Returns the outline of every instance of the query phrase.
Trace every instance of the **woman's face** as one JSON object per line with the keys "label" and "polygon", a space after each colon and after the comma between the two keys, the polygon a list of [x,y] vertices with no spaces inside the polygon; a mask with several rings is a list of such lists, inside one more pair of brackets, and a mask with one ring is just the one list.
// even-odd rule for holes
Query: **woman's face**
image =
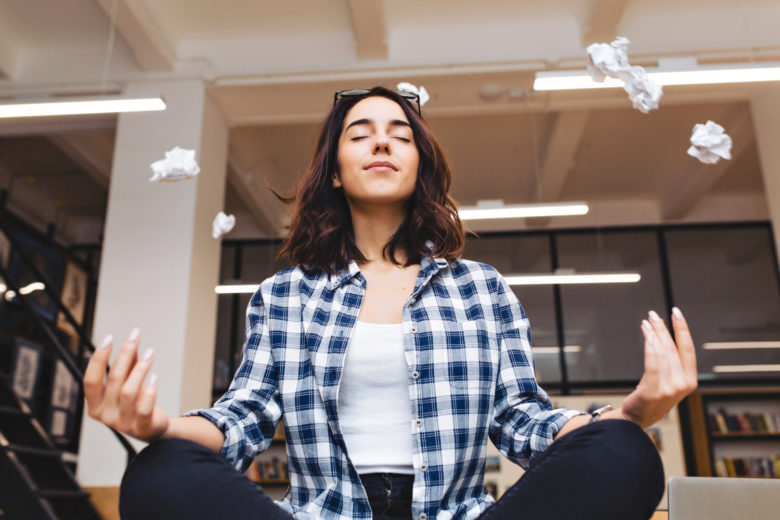
{"label": "woman's face", "polygon": [[346,115],[338,147],[338,159],[339,171],[334,175],[333,184],[335,188],[342,188],[351,207],[381,204],[402,206],[411,197],[416,184],[419,156],[410,125],[402,108],[395,102],[387,98],[375,96],[363,99],[353,106]]}

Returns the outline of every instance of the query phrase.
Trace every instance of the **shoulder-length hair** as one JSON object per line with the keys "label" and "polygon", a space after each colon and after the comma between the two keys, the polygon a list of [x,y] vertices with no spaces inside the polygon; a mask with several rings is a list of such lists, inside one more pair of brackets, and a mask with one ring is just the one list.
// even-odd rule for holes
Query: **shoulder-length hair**
{"label": "shoulder-length hair", "polygon": [[333,176],[338,170],[338,147],[346,115],[353,106],[366,97],[381,96],[396,102],[403,110],[410,124],[420,159],[414,192],[407,202],[405,219],[384,247],[383,252],[393,263],[400,265],[394,254],[399,248],[406,253],[406,266],[419,263],[424,256],[433,256],[453,261],[461,256],[465,240],[464,228],[459,218],[455,202],[448,193],[451,182],[451,172],[442,148],[428,127],[409,102],[392,90],[377,86],[371,89],[363,96],[347,96],[338,100],[327,115],[320,132],[314,156],[291,198],[280,197],[284,202],[296,204],[288,233],[278,257],[289,256],[291,261],[307,270],[320,269],[330,273],[347,267],[351,259],[360,262],[367,260],[356,244],[349,207],[342,189],[333,187]]}

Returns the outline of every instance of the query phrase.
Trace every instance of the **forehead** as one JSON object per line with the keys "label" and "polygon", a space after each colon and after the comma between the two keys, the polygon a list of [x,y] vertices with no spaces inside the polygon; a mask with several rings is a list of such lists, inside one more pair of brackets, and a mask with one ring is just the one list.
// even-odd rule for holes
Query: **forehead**
{"label": "forehead", "polygon": [[399,120],[409,122],[402,108],[394,100],[379,96],[372,96],[364,99],[355,104],[347,113],[345,120],[345,126],[351,122],[360,119],[371,119],[378,122],[384,120]]}

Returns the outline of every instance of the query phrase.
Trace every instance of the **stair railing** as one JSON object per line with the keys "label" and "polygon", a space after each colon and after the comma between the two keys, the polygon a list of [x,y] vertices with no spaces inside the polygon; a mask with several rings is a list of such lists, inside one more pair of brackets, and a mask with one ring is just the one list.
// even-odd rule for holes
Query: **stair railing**
{"label": "stair railing", "polygon": [[[19,241],[6,221],[6,214],[8,210],[3,208],[0,212],[0,231],[6,238],[15,251],[24,265],[43,285],[43,290],[56,306],[76,332],[82,345],[93,353],[95,348],[86,332],[63,303],[42,272],[36,267],[23,247],[20,247]],[[61,343],[49,324],[36,312],[26,295],[21,294],[17,285],[8,275],[6,268],[0,263],[0,275],[5,281],[6,286],[16,293],[16,297],[33,318],[34,322],[40,327],[54,348],[53,352],[63,363],[79,385],[80,393],[83,397],[83,381],[84,371],[74,360],[70,352]],[[125,436],[113,428],[109,428],[116,437],[127,453],[127,461],[128,465],[137,454],[135,449]]]}

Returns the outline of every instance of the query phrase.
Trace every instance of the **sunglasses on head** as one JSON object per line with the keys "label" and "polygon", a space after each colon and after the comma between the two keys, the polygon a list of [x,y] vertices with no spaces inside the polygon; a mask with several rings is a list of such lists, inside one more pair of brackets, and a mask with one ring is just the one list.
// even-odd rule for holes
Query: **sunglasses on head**
{"label": "sunglasses on head", "polygon": [[[341,99],[347,97],[357,97],[364,96],[370,93],[371,91],[367,89],[347,89],[345,90],[336,91],[334,95],[334,105]],[[421,113],[420,100],[419,95],[411,92],[403,91],[392,91],[401,96],[414,106],[419,116],[422,117]]]}

